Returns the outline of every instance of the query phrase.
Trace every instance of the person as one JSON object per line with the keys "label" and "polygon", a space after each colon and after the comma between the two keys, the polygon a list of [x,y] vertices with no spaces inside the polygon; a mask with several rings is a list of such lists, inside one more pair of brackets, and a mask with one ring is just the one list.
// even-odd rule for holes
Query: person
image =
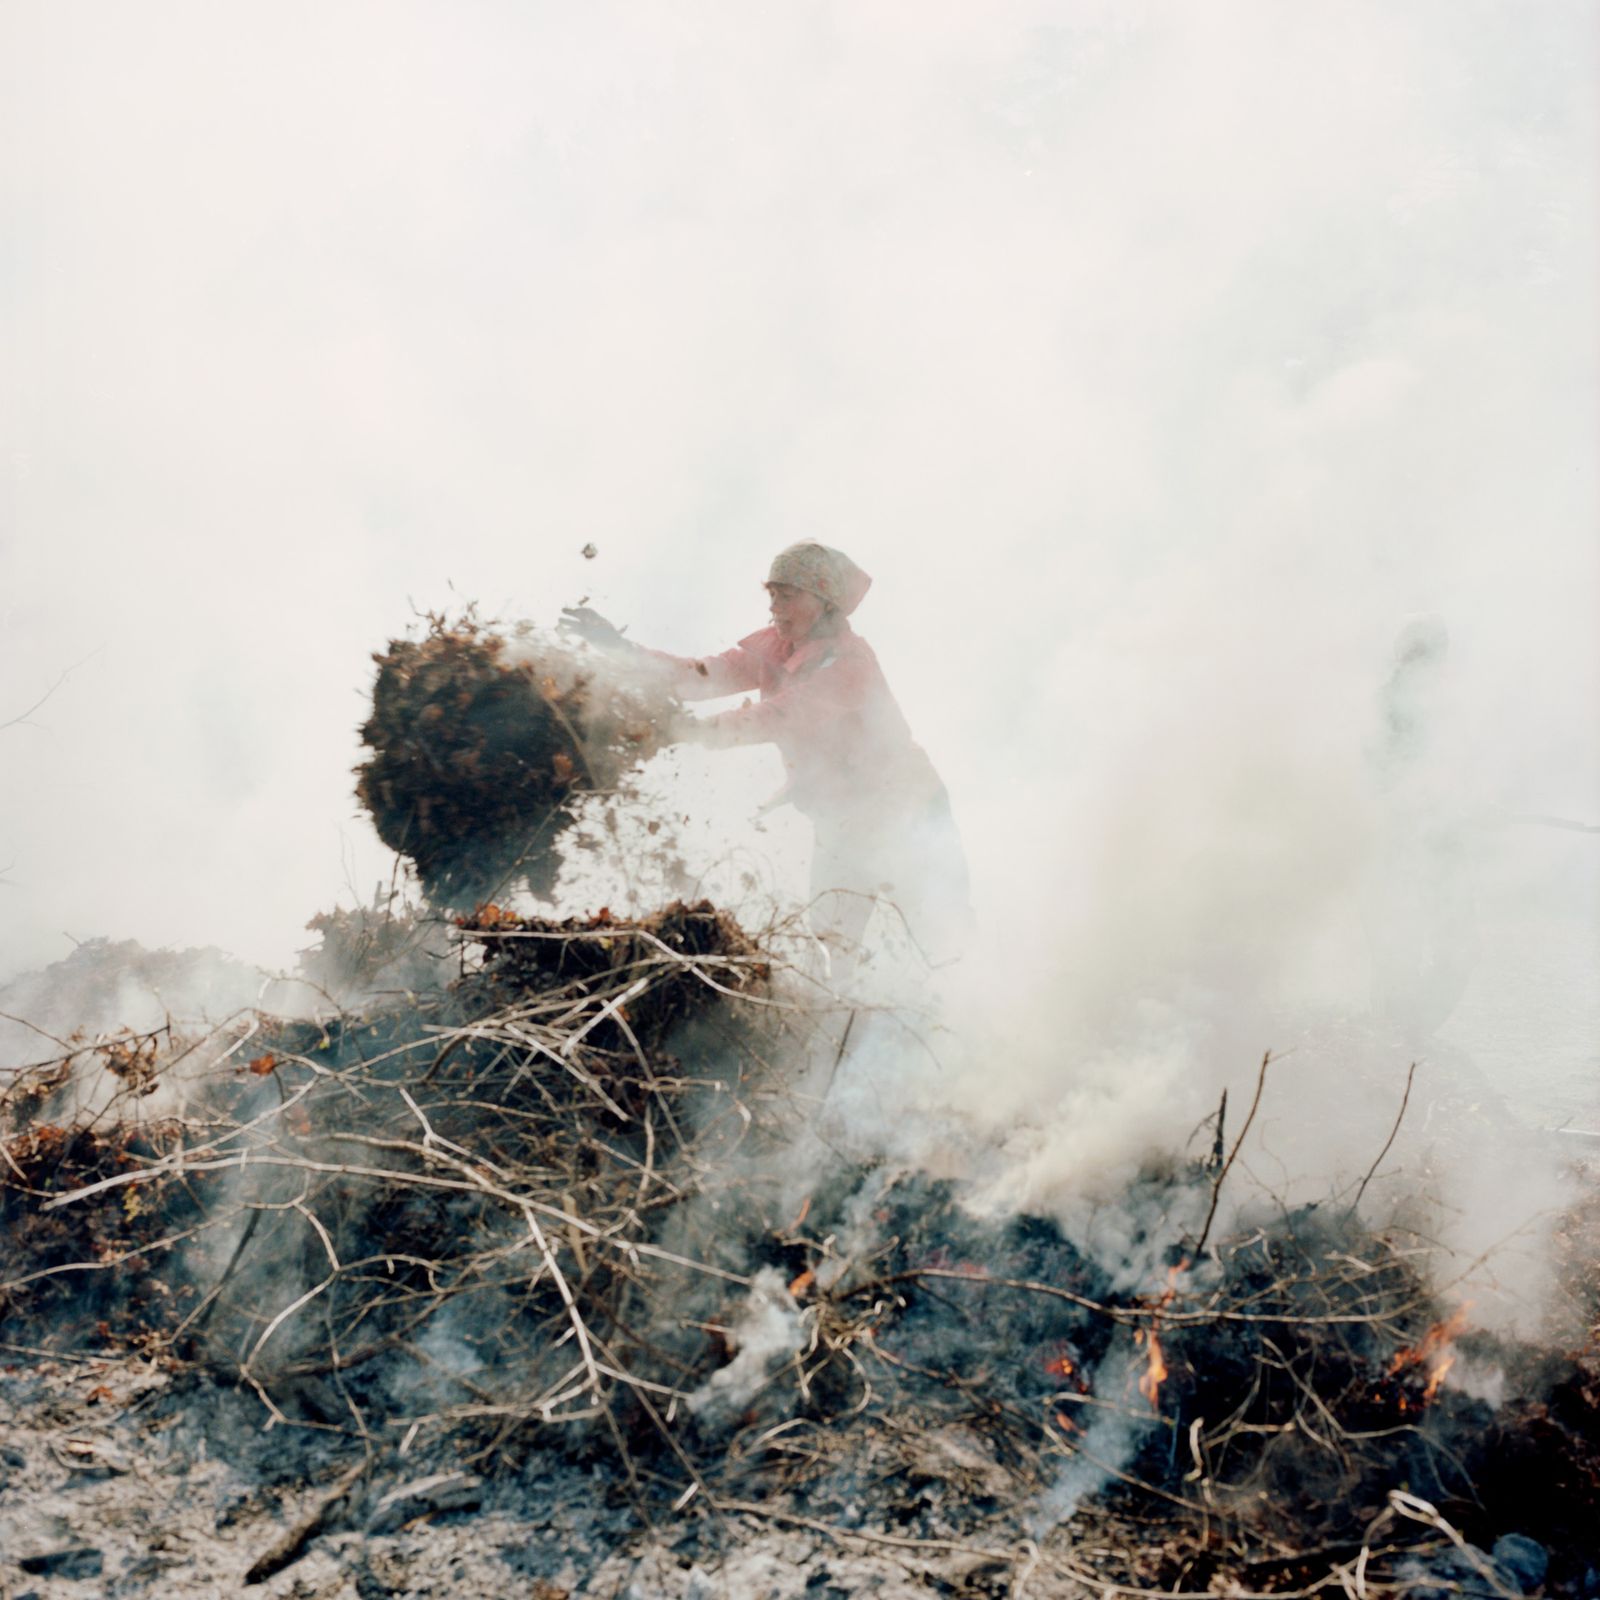
{"label": "person", "polygon": [[769,806],[788,802],[811,820],[814,831],[810,913],[813,928],[829,951],[835,978],[848,974],[878,899],[894,907],[927,960],[936,965],[959,955],[971,932],[967,862],[944,784],[907,725],[871,647],[849,623],[872,581],[844,552],[807,540],[779,552],[765,582],[772,622],[718,655],[688,659],[635,646],[602,616],[582,606],[564,612],[566,625],[599,647],[633,651],[650,661],[680,698],[693,701],[755,691],[759,699],[708,717],[682,719],[675,738],[717,748],[775,743],[785,763],[787,782]]}

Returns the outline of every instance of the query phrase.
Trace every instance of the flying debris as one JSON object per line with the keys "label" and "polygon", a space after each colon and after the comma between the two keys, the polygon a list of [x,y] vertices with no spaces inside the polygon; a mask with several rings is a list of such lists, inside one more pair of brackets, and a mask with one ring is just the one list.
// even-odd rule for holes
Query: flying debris
{"label": "flying debris", "polygon": [[537,894],[549,893],[559,866],[556,841],[574,819],[574,805],[584,794],[612,791],[659,746],[677,703],[642,677],[628,678],[611,665],[524,625],[501,633],[469,613],[455,620],[431,615],[422,639],[396,639],[377,655],[371,714],[360,733],[371,754],[357,769],[357,795],[384,843],[413,862],[426,892],[440,905],[467,908],[522,880]]}

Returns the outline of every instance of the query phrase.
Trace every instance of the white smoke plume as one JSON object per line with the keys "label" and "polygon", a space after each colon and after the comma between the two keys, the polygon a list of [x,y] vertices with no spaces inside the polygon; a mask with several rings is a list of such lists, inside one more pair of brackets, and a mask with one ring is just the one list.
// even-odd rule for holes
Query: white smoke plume
{"label": "white smoke plume", "polygon": [[1117,1474],[1126,1469],[1153,1426],[1156,1415],[1144,1407],[1136,1391],[1135,1364],[1121,1345],[1110,1351],[1098,1370],[1097,1380],[1106,1400],[1090,1411],[1073,1453],[1041,1498],[1033,1514],[1031,1531],[1039,1538],[1071,1519],[1084,1500],[1104,1487]]}
{"label": "white smoke plume", "polygon": [[[839,1069],[857,1137],[913,1145],[908,1105],[972,1157],[990,1204],[1079,1213],[1212,1112],[1225,1084],[1237,1118],[1263,1050],[1281,1054],[1239,1176],[1296,1196],[1358,1180],[1384,1139],[1413,1059],[1419,1097],[1369,1205],[1421,1170],[1427,1106],[1485,1081],[1484,1117],[1556,1123],[1594,1103],[1600,855],[1588,826],[1600,821],[1600,665],[1596,662],[1597,36],[1591,7],[1233,1],[1191,10],[1068,0],[965,6],[543,6],[79,4],[24,0],[0,20],[0,82],[16,136],[0,143],[0,192],[17,245],[3,294],[16,357],[0,400],[8,489],[0,564],[0,724],[0,761],[0,976],[55,960],[69,935],[221,947],[277,971],[334,893],[361,905],[392,869],[349,799],[371,651],[423,609],[471,600],[538,621],[584,596],[647,642],[686,652],[721,647],[758,624],[770,552],[801,534],[845,546],[878,581],[858,621],[949,788],[972,855],[985,944],[960,973],[959,1059],[880,1049]],[[736,897],[743,877],[794,887],[804,828],[747,821],[778,775],[771,751],[662,762],[661,806],[691,814],[689,877]],[[1504,1159],[1490,1130],[1435,1178],[1452,1250],[1469,1260],[1547,1205],[1546,1161]],[[1416,751],[1395,755],[1396,645],[1419,613],[1448,632]]]}
{"label": "white smoke plume", "polygon": [[806,1318],[775,1267],[764,1267],[753,1276],[743,1309],[725,1336],[733,1357],[688,1398],[689,1410],[708,1419],[723,1420],[739,1413],[766,1383],[776,1367],[793,1357],[804,1345],[807,1332]]}

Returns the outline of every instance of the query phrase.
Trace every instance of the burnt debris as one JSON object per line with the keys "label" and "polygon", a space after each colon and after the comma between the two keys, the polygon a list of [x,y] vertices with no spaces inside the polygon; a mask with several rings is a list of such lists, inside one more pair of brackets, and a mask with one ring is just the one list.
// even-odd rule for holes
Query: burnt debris
{"label": "burnt debris", "polygon": [[[1600,1516],[1600,1211],[1571,1217],[1564,1238],[1590,1337],[1556,1350],[1491,1336],[1424,1280],[1408,1242],[1330,1208],[1293,1211],[1197,1248],[1177,1230],[1154,1275],[1132,1286],[1046,1218],[974,1216],[956,1182],[840,1157],[801,1170],[793,1154],[812,1112],[791,1077],[818,1019],[776,981],[773,959],[726,915],[704,901],[641,918],[540,919],[484,904],[454,920],[454,982],[301,1023],[245,1015],[201,1040],[163,1032],[77,1046],[13,1080],[0,1100],[0,1314],[18,1385],[56,1362],[83,1363],[113,1396],[122,1360],[163,1378],[150,1418],[205,1437],[257,1483],[301,1488],[268,1529],[229,1508],[226,1525],[258,1529],[231,1575],[261,1581],[348,1535],[369,1588],[419,1557],[423,1536],[480,1518],[536,1519],[552,1494],[572,1494],[613,1531],[573,1572],[518,1545],[506,1581],[573,1593],[629,1539],[676,1551],[679,1573],[710,1567],[756,1539],[806,1539],[819,1587],[853,1593],[850,1563],[892,1552],[956,1594],[1077,1594],[1110,1588],[1300,1594],[1366,1583],[1372,1592],[1588,1594]],[[1202,1216],[1217,1173],[1170,1163],[1140,1179],[1175,1218]],[[1510,1401],[1450,1378],[1456,1363],[1504,1374]]]}

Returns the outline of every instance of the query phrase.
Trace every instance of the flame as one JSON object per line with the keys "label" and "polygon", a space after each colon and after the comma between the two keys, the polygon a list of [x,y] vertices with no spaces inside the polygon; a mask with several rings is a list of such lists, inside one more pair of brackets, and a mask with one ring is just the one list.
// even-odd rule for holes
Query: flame
{"label": "flame", "polygon": [[1078,1424],[1063,1412],[1057,1411],[1054,1415],[1054,1419],[1058,1427],[1065,1433],[1076,1433],[1081,1431]]}
{"label": "flame", "polygon": [[1148,1330],[1141,1328],[1135,1331],[1135,1343],[1146,1350],[1147,1367],[1138,1382],[1139,1392],[1153,1408],[1159,1409],[1159,1394],[1162,1385],[1170,1375],[1159,1337],[1160,1313],[1177,1297],[1179,1276],[1190,1267],[1190,1259],[1185,1257],[1168,1270],[1166,1289],[1152,1307],[1151,1325]]}
{"label": "flame", "polygon": [[1445,1377],[1456,1359],[1452,1351],[1442,1355],[1437,1364],[1432,1370],[1423,1395],[1424,1403],[1431,1402],[1435,1397]]}
{"label": "flame", "polygon": [[795,1277],[789,1286],[788,1294],[797,1299],[804,1295],[814,1281],[815,1273],[813,1269],[808,1268]]}
{"label": "flame", "polygon": [[1397,1352],[1391,1364],[1390,1375],[1394,1376],[1412,1366],[1431,1362],[1457,1338],[1468,1326],[1467,1312],[1469,1307],[1465,1305],[1447,1319],[1432,1326],[1417,1345],[1404,1348]]}
{"label": "flame", "polygon": [[1139,1380],[1138,1387],[1141,1394],[1153,1408],[1158,1408],[1160,1387],[1169,1375],[1159,1337],[1152,1327],[1144,1341],[1147,1355],[1147,1370]]}
{"label": "flame", "polygon": [[1424,1405],[1435,1398],[1447,1374],[1455,1362],[1454,1341],[1468,1326],[1469,1301],[1448,1318],[1431,1326],[1416,1345],[1403,1348],[1396,1353],[1389,1368],[1389,1376],[1394,1377],[1414,1367],[1425,1366],[1429,1374],[1422,1396]]}

